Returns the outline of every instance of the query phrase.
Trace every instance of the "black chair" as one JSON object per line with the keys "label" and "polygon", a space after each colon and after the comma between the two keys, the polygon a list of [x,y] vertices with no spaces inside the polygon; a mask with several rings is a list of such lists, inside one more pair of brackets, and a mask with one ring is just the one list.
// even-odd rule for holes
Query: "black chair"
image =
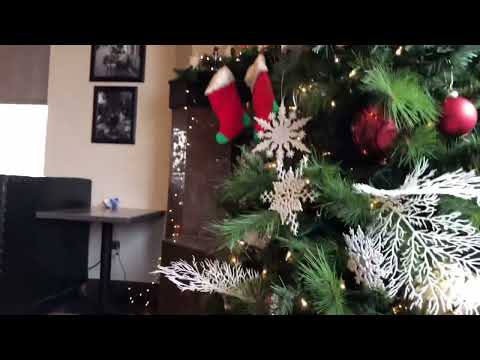
{"label": "black chair", "polygon": [[35,217],[35,212],[69,208],[90,207],[91,195],[91,181],[86,179],[42,177],[38,178],[0,175],[0,314],[27,314],[47,312],[48,306],[60,297],[75,294],[79,288],[88,278],[88,251],[89,225],[82,223],[41,220]]}

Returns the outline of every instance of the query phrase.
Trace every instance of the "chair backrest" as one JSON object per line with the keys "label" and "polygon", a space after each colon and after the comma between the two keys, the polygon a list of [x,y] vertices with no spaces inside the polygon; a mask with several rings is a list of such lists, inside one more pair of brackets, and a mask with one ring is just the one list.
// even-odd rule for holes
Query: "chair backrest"
{"label": "chair backrest", "polygon": [[0,266],[5,277],[23,279],[29,279],[33,282],[47,282],[51,288],[61,288],[70,284],[79,283],[86,280],[88,276],[88,249],[89,225],[82,223],[44,220],[36,219],[35,212],[80,207],[90,207],[91,195],[91,181],[86,179],[66,178],[53,178],[49,177],[35,178],[19,176],[7,176],[1,175],[0,180]]}

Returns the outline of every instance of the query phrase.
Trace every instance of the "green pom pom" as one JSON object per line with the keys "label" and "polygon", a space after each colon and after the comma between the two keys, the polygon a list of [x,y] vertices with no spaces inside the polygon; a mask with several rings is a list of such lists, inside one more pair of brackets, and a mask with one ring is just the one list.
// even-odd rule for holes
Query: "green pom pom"
{"label": "green pom pom", "polygon": [[249,127],[253,125],[252,124],[253,122],[251,117],[245,112],[243,116],[243,117],[242,121],[245,127]]}
{"label": "green pom pom", "polygon": [[279,109],[279,107],[276,101],[274,101],[273,106],[273,111],[276,115],[278,113]]}
{"label": "green pom pom", "polygon": [[219,144],[223,145],[229,143],[229,139],[224,135],[221,133],[217,133],[216,136],[216,142]]}

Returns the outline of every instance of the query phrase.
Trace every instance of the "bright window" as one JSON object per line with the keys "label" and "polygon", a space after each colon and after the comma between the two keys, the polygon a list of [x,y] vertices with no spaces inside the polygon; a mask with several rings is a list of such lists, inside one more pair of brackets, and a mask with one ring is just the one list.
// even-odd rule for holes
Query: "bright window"
{"label": "bright window", "polygon": [[30,176],[44,176],[44,169],[46,138],[48,109],[48,105],[40,105],[0,104],[0,174]]}

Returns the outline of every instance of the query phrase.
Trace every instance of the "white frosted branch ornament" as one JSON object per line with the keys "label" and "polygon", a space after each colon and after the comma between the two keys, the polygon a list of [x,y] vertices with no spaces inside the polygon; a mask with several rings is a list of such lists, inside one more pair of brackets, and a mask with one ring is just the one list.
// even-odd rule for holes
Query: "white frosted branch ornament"
{"label": "white frosted branch ornament", "polygon": [[461,168],[451,173],[447,173],[435,178],[433,178],[437,170],[431,170],[426,176],[425,174],[429,165],[427,159],[422,159],[411,174],[407,176],[403,184],[399,189],[391,190],[380,190],[364,184],[355,184],[354,188],[360,192],[387,199],[392,199],[404,196],[423,195],[448,195],[468,200],[477,198],[477,205],[480,205],[480,176],[477,176],[474,170],[465,173]]}
{"label": "white frosted branch ornament", "polygon": [[355,279],[358,284],[365,284],[368,288],[373,289],[383,290],[384,286],[382,278],[384,277],[384,272],[382,268],[384,257],[380,251],[374,247],[370,239],[365,235],[359,226],[356,233],[352,228],[349,235],[345,234],[344,236],[348,249],[349,260],[347,266],[350,270],[356,274]]}
{"label": "white frosted branch ornament", "polygon": [[293,111],[287,116],[283,99],[277,115],[273,112],[269,114],[270,123],[263,119],[255,117],[255,119],[264,130],[258,133],[260,141],[258,145],[252,150],[253,153],[262,152],[266,152],[268,157],[276,157],[277,166],[282,168],[285,155],[289,158],[293,158],[295,149],[306,154],[311,152],[302,142],[306,134],[303,128],[311,118],[310,117],[297,120],[296,115]]}
{"label": "white frosted branch ornament", "polygon": [[238,264],[232,265],[228,263],[217,260],[212,260],[206,259],[198,264],[193,256],[193,260],[191,265],[183,260],[173,262],[168,266],[158,266],[158,269],[151,274],[163,274],[183,292],[184,290],[208,293],[218,293],[235,297],[247,302],[252,301],[242,293],[241,286],[249,282],[260,278],[259,272],[250,269],[246,269]]}
{"label": "white frosted branch ornament", "polygon": [[[360,229],[345,236],[350,254],[356,263],[360,262],[371,268],[368,272],[360,267],[355,273],[368,285],[372,285],[365,274],[372,273],[381,274],[388,295],[392,297],[400,295],[411,302],[412,307],[425,309],[427,313],[434,314],[451,310],[464,303],[458,294],[454,294],[445,284],[449,284],[458,279],[458,273],[475,277],[480,275],[480,232],[466,220],[460,218],[461,214],[457,212],[445,215],[437,215],[438,195],[448,195],[464,199],[478,199],[480,195],[480,178],[473,172],[466,173],[461,170],[434,178],[434,170],[425,175],[428,165],[427,160],[422,160],[400,188],[395,190],[379,190],[367,185],[355,184],[354,188],[360,192],[375,196],[383,203],[379,217],[365,232]],[[371,263],[372,254],[382,253],[381,271],[378,271],[378,262]]]}

